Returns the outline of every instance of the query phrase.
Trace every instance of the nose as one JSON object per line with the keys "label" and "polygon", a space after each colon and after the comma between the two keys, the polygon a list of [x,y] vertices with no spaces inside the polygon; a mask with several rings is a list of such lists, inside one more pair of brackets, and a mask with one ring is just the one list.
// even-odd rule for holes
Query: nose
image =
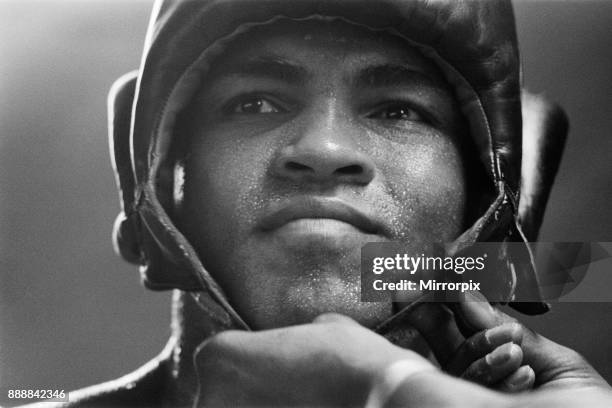
{"label": "nose", "polygon": [[312,116],[306,125],[301,126],[297,134],[290,143],[282,148],[275,159],[274,168],[278,176],[297,182],[329,182],[366,185],[374,178],[375,166],[370,156],[359,149],[357,142],[359,135],[359,130],[350,122],[341,118],[328,117],[324,118]]}

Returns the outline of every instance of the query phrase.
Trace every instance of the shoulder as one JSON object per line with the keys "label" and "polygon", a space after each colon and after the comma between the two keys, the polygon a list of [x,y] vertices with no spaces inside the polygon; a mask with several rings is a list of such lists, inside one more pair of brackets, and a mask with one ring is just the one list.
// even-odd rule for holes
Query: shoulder
{"label": "shoulder", "polygon": [[47,408],[116,407],[151,407],[161,406],[163,400],[165,385],[168,379],[169,365],[168,357],[163,353],[131,373],[117,379],[69,392],[69,401],[56,403],[38,402],[24,406],[24,408]]}

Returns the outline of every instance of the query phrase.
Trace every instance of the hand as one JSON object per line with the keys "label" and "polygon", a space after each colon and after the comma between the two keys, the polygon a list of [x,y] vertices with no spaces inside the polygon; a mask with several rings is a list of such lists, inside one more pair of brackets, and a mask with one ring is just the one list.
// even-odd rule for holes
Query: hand
{"label": "hand", "polygon": [[483,296],[478,294],[480,301],[470,301],[457,304],[454,312],[465,322],[475,328],[486,328],[509,323],[513,324],[520,328],[523,335],[522,347],[524,356],[524,362],[532,367],[536,376],[536,385],[543,388],[562,387],[586,387],[595,386],[610,389],[609,385],[583,357],[573,350],[556,343],[540,335],[521,324],[515,319],[507,315],[497,308],[491,307]]}
{"label": "hand", "polygon": [[529,365],[523,365],[523,352],[522,347],[523,334],[522,327],[515,323],[505,323],[486,330],[482,330],[467,338],[455,352],[444,368],[448,373],[500,391],[511,392],[521,392],[532,388],[535,380],[535,373]]}
{"label": "hand", "polygon": [[450,309],[443,304],[437,303],[425,303],[414,309],[410,316],[409,321],[421,332],[428,342],[443,370],[450,374],[497,390],[509,392],[517,392],[529,389],[533,386],[535,375],[532,369],[527,365],[523,365],[523,351],[521,347],[523,338],[522,327],[515,323],[506,323],[487,328],[472,328],[465,325],[457,324],[456,317]]}
{"label": "hand", "polygon": [[413,371],[437,371],[431,363],[412,351],[400,348],[349,318],[339,315],[327,314],[319,317],[311,324],[257,332],[227,331],[214,336],[202,345],[195,357],[196,366],[200,377],[199,406],[297,406],[363,406],[378,377],[394,362],[405,361]]}
{"label": "hand", "polygon": [[[445,362],[452,369],[457,360],[461,363],[458,367],[466,366],[466,356],[478,355],[469,344],[479,340],[464,340],[462,334],[477,332],[476,337],[483,331],[490,334],[494,330],[506,330],[513,333],[513,341],[520,339],[523,366],[504,380],[499,388],[515,390],[517,382],[528,381],[533,369],[534,384],[541,388],[566,387],[599,387],[605,389],[611,389],[605,380],[575,351],[551,341],[529,329],[510,316],[491,306],[481,294],[470,294],[471,298],[466,301],[450,305],[452,312],[441,304],[425,304],[415,310],[416,314],[411,318],[411,322],[424,336],[439,360]],[[480,350],[487,350],[482,345]],[[478,359],[474,364],[480,364]]]}

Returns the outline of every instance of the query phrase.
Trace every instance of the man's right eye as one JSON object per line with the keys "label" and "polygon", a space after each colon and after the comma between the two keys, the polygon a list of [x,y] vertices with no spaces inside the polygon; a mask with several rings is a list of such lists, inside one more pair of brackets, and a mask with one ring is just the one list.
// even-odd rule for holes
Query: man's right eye
{"label": "man's right eye", "polygon": [[253,97],[241,98],[238,100],[230,103],[226,110],[228,113],[235,114],[260,114],[281,113],[287,111],[265,97],[253,96]]}

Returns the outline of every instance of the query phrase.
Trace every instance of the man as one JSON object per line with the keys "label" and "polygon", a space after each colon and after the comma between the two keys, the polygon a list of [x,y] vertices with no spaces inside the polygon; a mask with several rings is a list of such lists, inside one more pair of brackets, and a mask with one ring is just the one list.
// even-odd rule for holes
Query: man
{"label": "man", "polygon": [[[574,372],[588,373],[587,385],[601,385],[596,373],[576,357],[551,365],[555,356],[572,354],[546,343],[543,363],[534,339],[519,326],[479,315],[473,303],[454,305],[455,315],[440,305],[422,305],[407,316],[398,303],[363,303],[360,298],[359,274],[360,248],[367,242],[403,241],[416,251],[422,243],[455,241],[462,248],[480,240],[525,240],[518,221],[519,209],[529,235],[535,237],[550,182],[543,172],[522,175],[526,206],[518,207],[521,108],[516,43],[512,13],[507,2],[443,2],[403,1],[357,2],[323,1],[267,2],[161,1],[156,4],[137,81],[132,74],[117,84],[111,96],[113,158],[122,194],[123,211],[116,226],[117,248],[126,259],[140,264],[146,286],[155,289],[177,289],[173,314],[173,336],[162,356],[125,378],[73,394],[73,404],[86,406],[139,405],[146,406],[229,405],[360,405],[377,392],[376,381],[396,361],[412,361],[417,369],[431,369],[419,356],[354,323],[382,332],[401,346],[420,349],[418,329],[446,371],[506,390],[522,390],[538,383],[580,382]],[[506,300],[537,295],[537,282],[529,266],[499,271],[499,280],[507,284]],[[526,311],[544,311],[544,304],[516,305]],[[317,317],[328,312],[341,313],[344,318]],[[379,402],[385,404],[394,394],[394,388]]]}

